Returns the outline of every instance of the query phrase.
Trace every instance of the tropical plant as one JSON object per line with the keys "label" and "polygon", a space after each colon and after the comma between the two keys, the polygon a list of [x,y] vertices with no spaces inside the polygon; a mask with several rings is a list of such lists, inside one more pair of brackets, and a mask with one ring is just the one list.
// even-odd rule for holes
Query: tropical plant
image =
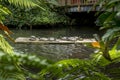
{"label": "tropical plant", "polygon": [[[4,15],[6,15],[10,14],[10,10],[6,7],[4,6],[4,2],[5,3],[9,4],[10,3],[11,4],[13,4],[17,6],[26,7],[30,8],[33,7],[39,7],[43,9],[42,7],[35,3],[35,1],[29,0],[30,1],[24,0],[7,0],[9,1],[4,0],[0,0],[0,18],[1,24],[3,19],[4,21],[5,17]],[[41,1],[42,0],[40,0],[40,1]],[[8,2],[9,2],[9,3],[8,3]]]}
{"label": "tropical plant", "polygon": [[[104,68],[105,73],[107,72],[108,75],[114,79],[112,80],[116,80],[120,79],[119,75],[117,74],[120,74],[120,71],[116,71],[119,70],[119,67],[116,66],[119,66],[120,56],[120,46],[119,48],[120,42],[120,38],[119,40],[120,34],[120,16],[119,18],[120,14],[119,14],[120,12],[119,7],[120,1],[118,0],[99,0],[97,4],[95,5],[98,6],[99,6],[102,11],[98,12],[99,16],[96,22],[97,25],[100,26],[100,30],[104,30],[106,31],[104,35],[100,38],[99,39],[97,35],[96,38],[100,47],[98,47],[98,51],[99,50],[96,55],[94,59],[98,64],[104,66],[105,70]],[[105,68],[106,67],[107,65],[107,68]]]}
{"label": "tropical plant", "polygon": [[[102,40],[101,40],[97,37],[95,38],[99,41],[95,43],[93,43],[94,47],[97,47],[99,50],[97,55],[95,55],[93,60],[86,60],[72,59],[59,61],[55,63],[52,63],[47,60],[42,58],[42,59],[37,56],[33,55],[23,54],[14,53],[14,52],[11,46],[5,41],[4,36],[0,35],[0,65],[1,63],[0,69],[1,73],[0,74],[0,79],[5,80],[25,80],[26,78],[26,77],[38,80],[52,80],[56,79],[63,80],[85,80],[97,80],[95,79],[104,80],[112,80],[108,76],[101,72],[100,68],[104,69],[107,65],[112,64],[115,62],[119,63],[118,62],[120,61],[119,56],[120,53],[119,48],[120,41],[118,38],[117,42],[112,45],[109,46],[110,42],[115,38],[119,36],[119,30],[114,28],[112,32],[109,26],[110,30],[106,31],[111,33],[111,35],[110,36],[107,32],[102,38]],[[11,33],[8,29],[8,28],[1,24],[0,23],[0,28],[5,32],[7,36],[11,39],[8,34]],[[33,73],[30,69],[36,68],[38,70],[34,72]],[[2,12],[1,15],[2,17],[4,14],[6,13]],[[2,20],[4,20],[4,18],[0,18],[1,22],[2,23]],[[107,68],[108,72],[111,72],[109,68],[109,71]],[[112,71],[114,70],[118,70],[116,69],[112,69]],[[18,5],[16,1],[15,3],[17,5]],[[117,28],[116,26],[112,27],[112,28],[116,27]],[[104,26],[104,27],[108,28],[108,27]],[[114,78],[113,78],[114,80],[116,79]],[[8,11],[7,14],[9,13]],[[99,19],[100,17],[97,19]],[[109,23],[108,25],[110,25]],[[106,72],[106,69],[105,70]]]}
{"label": "tropical plant", "polygon": [[86,60],[74,59],[69,59],[67,60],[62,60],[57,62],[51,66],[46,68],[41,71],[40,72],[39,74],[41,79],[44,80],[49,80],[47,79],[51,80],[55,79],[56,80],[97,80],[95,79],[104,80],[111,80],[111,79],[101,72],[99,70],[97,67],[94,67],[97,65],[90,60]]}
{"label": "tropical plant", "polygon": [[[110,49],[112,48],[116,49],[114,47],[114,43],[116,46],[116,43],[118,47],[119,45],[118,46],[119,42],[119,38],[118,38],[120,35],[119,36],[120,32],[120,22],[119,24],[120,18],[119,20],[120,16],[119,18],[120,14],[118,13],[120,13],[119,8],[119,2],[120,4],[119,0],[111,0],[107,1],[103,0],[99,0],[97,5],[100,5],[101,9],[101,10],[105,10],[106,11],[101,14],[100,15],[97,20],[96,24],[102,27],[99,29],[103,29],[107,31],[106,32],[102,37],[101,42],[102,40],[101,46],[104,46],[104,51],[105,51],[104,55],[109,56],[109,54],[108,54]],[[113,41],[117,41],[113,43],[113,46],[112,43]]]}
{"label": "tropical plant", "polygon": [[110,40],[114,38],[119,37],[119,33],[120,29],[119,26],[120,28],[120,22],[119,24],[120,19],[120,15],[119,4],[120,3],[119,0],[111,0],[107,1],[101,0],[97,3],[100,5],[104,5],[100,8],[103,10],[105,10],[105,12],[104,12],[99,16],[97,20],[97,24],[101,26],[100,30],[101,29],[107,29],[107,31],[105,35],[103,36],[102,40],[104,40],[105,42],[106,38],[110,37],[109,38],[108,40]]}
{"label": "tropical plant", "polygon": [[[1,32],[0,37],[0,71],[1,71],[0,75],[0,79],[3,80],[25,80],[27,75],[26,72],[29,73],[22,68],[24,67],[21,67],[23,63],[26,63],[29,65],[31,62],[29,64],[28,63],[26,60],[28,59],[29,60],[32,58],[36,57],[34,56],[35,57],[32,56],[28,58],[27,55],[16,56],[16,55],[13,50],[13,48],[9,45],[7,41],[6,42],[4,35],[3,37]],[[5,2],[5,0],[0,0],[0,29],[5,32],[5,35],[12,40],[12,39],[9,34],[13,33],[5,26],[4,27],[3,20],[5,19],[5,15],[11,14],[10,13],[9,9],[2,4],[2,2]],[[8,0],[8,2],[12,4],[13,2],[16,5],[20,5],[26,7],[40,7],[31,0],[29,0],[27,3],[27,0]],[[46,60],[41,62],[43,65],[47,65],[46,62]],[[37,59],[34,61],[39,63],[40,59],[36,58]],[[36,64],[37,63],[35,63],[32,65]],[[22,62],[23,60],[24,62]],[[21,57],[23,58],[20,58]],[[24,60],[25,58],[25,61]]]}
{"label": "tropical plant", "polygon": [[[39,2],[39,0],[36,0],[37,4],[42,7],[44,7],[44,9],[33,7],[35,8],[26,8],[28,9],[20,8],[15,8],[14,6],[10,5],[9,5],[9,9],[12,11],[13,15],[10,15],[8,19],[8,16],[4,21],[5,24],[8,25],[12,25],[17,27],[20,28],[23,26],[33,27],[31,26],[33,25],[38,25],[49,24],[51,25],[59,23],[66,23],[68,19],[67,16],[66,17],[64,13],[62,13],[62,14],[58,12],[58,5],[56,1],[57,0],[53,0],[47,1],[48,2],[41,0],[44,2],[40,3],[42,2]],[[8,5],[8,4],[4,3],[4,5]]]}

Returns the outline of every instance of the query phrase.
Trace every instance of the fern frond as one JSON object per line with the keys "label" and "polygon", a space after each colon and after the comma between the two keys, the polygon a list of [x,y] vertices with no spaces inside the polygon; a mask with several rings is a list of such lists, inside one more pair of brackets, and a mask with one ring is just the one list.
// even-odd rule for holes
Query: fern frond
{"label": "fern frond", "polygon": [[63,60],[58,62],[47,68],[42,70],[39,74],[40,75],[40,79],[47,80],[47,79],[51,80],[55,79],[58,80],[56,79],[60,80],[58,79],[63,80],[97,80],[99,78],[100,80],[104,79],[102,80],[111,80],[102,73],[96,70],[98,69],[96,68],[95,67],[96,64],[94,63],[93,65],[92,61],[88,60],[73,59],[69,59],[67,60]]}
{"label": "fern frond", "polygon": [[13,55],[14,51],[13,53],[13,49],[9,44],[4,38],[1,34],[0,36],[0,50],[1,50],[5,53],[12,55]]}
{"label": "fern frond", "polygon": [[19,6],[24,8],[25,6],[25,8],[38,7],[44,10],[44,8],[38,5],[35,1],[31,0],[8,0],[10,4],[14,4],[15,6]]}
{"label": "fern frond", "polygon": [[4,14],[5,15],[11,14],[11,13],[8,8],[7,8],[2,5],[0,5],[0,23],[4,24],[3,23],[2,21],[5,20]]}
{"label": "fern frond", "polygon": [[32,2],[34,1],[31,0],[7,0],[10,2],[8,3],[15,4],[17,6],[28,7],[30,7],[39,6]]}
{"label": "fern frond", "polygon": [[[57,79],[60,78],[67,76],[69,74],[71,74],[75,72],[73,71],[77,72],[75,71],[79,69],[77,68],[80,68],[81,66],[81,68],[85,66],[85,65],[89,65],[89,64],[85,62],[87,61],[77,59],[70,59],[66,60],[63,60],[58,62],[54,64],[48,68],[47,69],[43,69],[39,74],[40,74],[41,78],[49,78],[53,79],[55,76]],[[44,77],[45,76],[47,77]]]}
{"label": "fern frond", "polygon": [[0,70],[0,80],[26,80],[23,74],[22,73],[14,72],[15,73],[11,72],[2,70]]}
{"label": "fern frond", "polygon": [[5,6],[0,5],[0,12],[7,15],[11,13],[8,9],[9,8],[3,7]]}

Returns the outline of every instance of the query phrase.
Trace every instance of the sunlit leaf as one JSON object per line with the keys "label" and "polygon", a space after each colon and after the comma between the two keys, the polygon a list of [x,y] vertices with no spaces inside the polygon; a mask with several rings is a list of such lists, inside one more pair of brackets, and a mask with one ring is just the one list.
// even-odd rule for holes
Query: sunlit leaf
{"label": "sunlit leaf", "polygon": [[[27,8],[38,7],[41,8],[42,10],[46,10],[44,8],[38,5],[35,1],[31,0],[7,0],[10,2],[8,3],[15,4],[17,6],[19,6],[25,8]],[[42,2],[42,1],[41,0],[41,2]]]}
{"label": "sunlit leaf", "polygon": [[93,47],[100,48],[100,46],[99,42],[93,42],[91,43]]}

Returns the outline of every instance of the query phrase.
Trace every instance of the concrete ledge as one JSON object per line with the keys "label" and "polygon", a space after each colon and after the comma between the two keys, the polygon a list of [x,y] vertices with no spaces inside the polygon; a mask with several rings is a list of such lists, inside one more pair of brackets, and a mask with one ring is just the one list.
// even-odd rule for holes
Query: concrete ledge
{"label": "concrete ledge", "polygon": [[75,40],[74,41],[72,40],[73,41],[67,40],[63,40],[59,39],[53,40],[47,40],[43,41],[45,40],[41,40],[38,38],[33,39],[35,40],[31,40],[31,38],[23,37],[18,37],[15,41],[15,43],[21,43],[22,44],[27,43],[25,44],[29,43],[42,44],[74,44],[85,43],[89,43],[96,42],[96,40],[92,38],[93,39],[89,39]]}

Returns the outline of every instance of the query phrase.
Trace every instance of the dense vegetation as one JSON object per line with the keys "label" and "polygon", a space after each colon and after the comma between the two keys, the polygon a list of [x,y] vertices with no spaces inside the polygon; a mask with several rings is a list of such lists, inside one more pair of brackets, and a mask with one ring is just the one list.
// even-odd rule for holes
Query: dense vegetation
{"label": "dense vegetation", "polygon": [[33,7],[26,8],[22,7],[19,8],[14,6],[15,5],[10,5],[10,3],[6,2],[7,1],[3,2],[3,5],[7,6],[10,11],[11,9],[12,14],[8,16],[6,16],[6,20],[5,18],[4,23],[7,25],[11,25],[16,27],[14,28],[19,28],[20,30],[22,26],[27,26],[31,28],[32,26],[37,25],[48,25],[46,24],[52,25],[60,23],[64,24],[67,23],[67,18],[69,17],[65,16],[64,9],[63,10],[59,10],[59,5],[56,0],[52,0],[46,1],[42,0],[38,1],[40,0],[36,0],[34,1],[36,5],[40,6],[40,8],[36,7],[33,8]]}
{"label": "dense vegetation", "polygon": [[[4,38],[4,37],[1,32],[0,37],[0,79],[3,80],[24,80],[27,78],[29,78],[37,80],[82,80],[119,80],[120,78],[120,70],[119,72],[120,67],[119,62],[120,64],[120,58],[119,60],[120,54],[120,38],[119,40],[120,30],[119,21],[120,21],[119,17],[120,15],[119,8],[119,4],[120,4],[119,0],[104,0],[100,0],[97,5],[104,5],[100,8],[107,10],[101,14],[98,18],[97,23],[98,25],[102,26],[101,29],[105,29],[107,31],[106,32],[101,39],[96,35],[94,35],[96,39],[99,42],[93,43],[92,42],[93,47],[98,49],[98,52],[97,52],[93,54],[91,59],[87,60],[74,59],[62,60],[57,62],[53,62],[43,58],[36,56],[37,55],[23,54],[15,53],[12,48]],[[12,40],[12,39],[9,34],[13,33],[3,24],[3,20],[5,20],[5,16],[4,15],[12,14],[7,7],[3,6],[5,4],[0,4],[0,29],[5,32],[6,36]],[[44,6],[38,5],[38,4],[31,0],[8,0],[8,1],[10,4],[14,4],[19,7],[27,8],[28,9],[37,7],[44,10]],[[116,10],[111,12],[110,9],[114,7],[115,9]],[[7,0],[0,0],[0,2],[6,1]],[[33,69],[38,69],[34,71],[32,71],[30,70]],[[40,1],[43,5],[42,0],[37,0]],[[115,42],[112,44],[113,40]],[[19,13],[22,14],[24,13]],[[27,1],[27,5],[26,3]]]}

